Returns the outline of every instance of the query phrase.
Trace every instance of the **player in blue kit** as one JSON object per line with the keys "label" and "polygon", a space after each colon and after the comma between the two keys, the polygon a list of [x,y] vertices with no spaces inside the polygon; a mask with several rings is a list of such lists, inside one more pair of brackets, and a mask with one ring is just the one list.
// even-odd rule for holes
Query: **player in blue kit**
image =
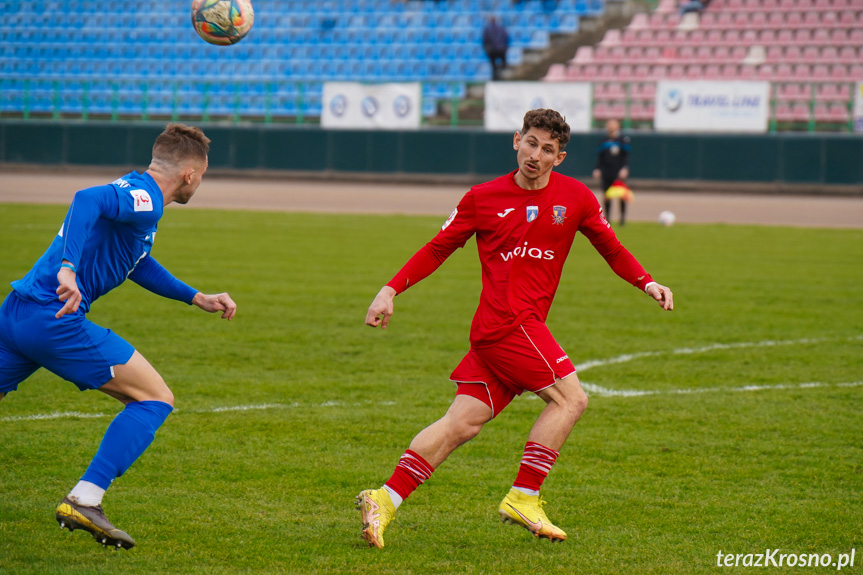
{"label": "player in blue kit", "polygon": [[221,318],[231,320],[237,307],[227,293],[206,295],[176,279],[149,254],[164,207],[172,202],[186,204],[197,189],[208,166],[209,140],[199,128],[170,123],[154,143],[151,164],[142,175],[134,171],[110,184],[77,191],[57,237],[25,277],[12,283],[13,290],[0,307],[0,399],[42,366],[78,386],[79,390],[98,389],[126,405],[111,423],[91,463],[81,479],[55,511],[61,528],[87,530],[102,544],[130,549],[136,543],[129,535],[113,526],[103,513],[100,501],[113,480],[122,475],[152,442],[155,433],[173,409],[174,395],[150,363],[120,336],[87,320],[85,316],[93,302],[128,278],[155,294],[192,304],[208,312],[222,312]]}

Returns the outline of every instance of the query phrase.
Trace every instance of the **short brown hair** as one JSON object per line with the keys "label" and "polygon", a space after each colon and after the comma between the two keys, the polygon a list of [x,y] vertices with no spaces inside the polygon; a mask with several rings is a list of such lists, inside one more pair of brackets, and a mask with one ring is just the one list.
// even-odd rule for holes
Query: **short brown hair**
{"label": "short brown hair", "polygon": [[563,151],[570,139],[570,128],[561,114],[552,109],[535,109],[525,113],[523,127],[521,133],[523,137],[530,128],[535,128],[550,131],[552,138],[559,140],[560,151]]}
{"label": "short brown hair", "polygon": [[157,137],[153,146],[152,155],[155,161],[168,164],[178,164],[189,159],[206,161],[209,149],[210,139],[206,137],[200,128],[185,125],[178,123],[169,123],[161,134]]}

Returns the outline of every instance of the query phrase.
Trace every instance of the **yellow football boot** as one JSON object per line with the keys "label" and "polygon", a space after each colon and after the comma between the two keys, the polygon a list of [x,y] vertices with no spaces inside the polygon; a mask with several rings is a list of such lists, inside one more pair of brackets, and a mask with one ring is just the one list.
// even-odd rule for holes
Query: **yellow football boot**
{"label": "yellow football boot", "polygon": [[128,534],[114,526],[105,516],[101,506],[88,507],[73,502],[67,496],[58,506],[55,513],[56,519],[60,525],[61,529],[65,528],[71,531],[82,529],[91,533],[96,541],[102,543],[102,545],[126,549],[130,549],[136,545],[135,541]]}
{"label": "yellow football boot", "polygon": [[361,511],[363,526],[361,537],[366,541],[369,547],[374,546],[378,548],[384,548],[383,532],[393,519],[396,509],[386,489],[382,488],[375,490],[365,490],[359,493],[356,499],[357,508]]}
{"label": "yellow football boot", "polygon": [[528,529],[535,537],[546,538],[553,542],[566,540],[567,536],[565,532],[551,523],[542,508],[545,503],[541,497],[528,495],[513,488],[509,492],[500,504],[498,512],[503,522],[510,522]]}

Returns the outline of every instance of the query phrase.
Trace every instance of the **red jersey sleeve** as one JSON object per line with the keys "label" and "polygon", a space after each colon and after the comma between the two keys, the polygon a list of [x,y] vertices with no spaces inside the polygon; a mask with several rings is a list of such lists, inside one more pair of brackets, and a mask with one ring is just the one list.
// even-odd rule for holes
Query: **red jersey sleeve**
{"label": "red jersey sleeve", "polygon": [[615,273],[621,278],[642,290],[647,284],[653,280],[631,253],[621,244],[603,214],[596,197],[592,193],[588,194],[586,211],[581,223],[579,229],[588,239],[594,247],[604,258]]}
{"label": "red jersey sleeve", "polygon": [[434,272],[455,250],[464,246],[467,241],[476,231],[475,222],[475,204],[472,192],[468,192],[462,199],[435,237],[418,251],[403,267],[387,285],[395,289],[397,293],[401,293],[409,287],[414,285]]}

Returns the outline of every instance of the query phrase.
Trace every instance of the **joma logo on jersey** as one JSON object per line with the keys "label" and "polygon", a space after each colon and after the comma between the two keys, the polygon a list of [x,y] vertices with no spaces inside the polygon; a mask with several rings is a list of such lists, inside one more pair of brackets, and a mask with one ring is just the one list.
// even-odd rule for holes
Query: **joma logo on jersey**
{"label": "joma logo on jersey", "polygon": [[528,242],[525,242],[523,246],[516,247],[514,250],[507,253],[499,253],[505,262],[515,257],[529,257],[535,259],[554,260],[554,250],[543,250],[539,248],[529,247]]}
{"label": "joma logo on jersey", "polygon": [[134,211],[138,212],[143,211],[153,211],[153,205],[150,196],[146,191],[138,189],[130,190],[130,193],[134,200]]}
{"label": "joma logo on jersey", "polygon": [[119,178],[113,182],[112,181],[112,185],[115,185],[121,188],[126,188],[130,187],[130,185],[127,181],[122,178]]}

